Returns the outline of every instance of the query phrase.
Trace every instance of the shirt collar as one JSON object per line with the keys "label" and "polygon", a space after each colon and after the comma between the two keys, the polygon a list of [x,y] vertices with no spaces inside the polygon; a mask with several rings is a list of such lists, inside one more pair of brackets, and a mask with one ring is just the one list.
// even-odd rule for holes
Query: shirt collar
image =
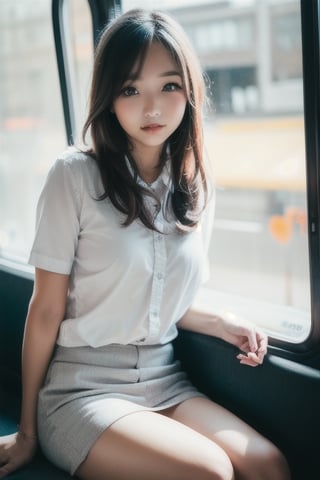
{"label": "shirt collar", "polygon": [[[137,178],[137,183],[143,187],[147,189],[152,189],[150,190],[156,191],[160,186],[164,185],[168,187],[169,187],[171,178],[171,158],[169,157],[166,161],[163,167],[161,172],[154,182],[150,184],[146,183],[139,175]],[[134,175],[134,171],[132,166],[127,156],[126,155],[125,159],[128,169],[132,176]]]}

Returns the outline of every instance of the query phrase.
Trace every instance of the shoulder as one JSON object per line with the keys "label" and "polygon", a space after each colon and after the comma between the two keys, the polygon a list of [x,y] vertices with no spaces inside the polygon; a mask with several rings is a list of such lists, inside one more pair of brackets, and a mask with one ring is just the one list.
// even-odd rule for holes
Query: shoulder
{"label": "shoulder", "polygon": [[49,172],[48,178],[51,183],[64,185],[66,189],[71,189],[75,195],[82,199],[88,196],[93,198],[97,198],[104,194],[104,189],[99,168],[94,156],[73,147],[69,147],[57,157]]}
{"label": "shoulder", "polygon": [[59,155],[54,163],[53,168],[63,169],[68,170],[75,172],[79,171],[85,173],[97,168],[96,163],[92,156],[85,152],[80,151],[74,147],[70,147]]}
{"label": "shoulder", "polygon": [[91,190],[90,185],[95,184],[100,175],[96,161],[92,156],[85,152],[79,150],[74,147],[70,147],[60,154],[56,159],[50,169],[48,175],[48,181],[55,182],[62,182],[65,184],[71,185],[75,191],[80,191],[84,188],[88,188]]}

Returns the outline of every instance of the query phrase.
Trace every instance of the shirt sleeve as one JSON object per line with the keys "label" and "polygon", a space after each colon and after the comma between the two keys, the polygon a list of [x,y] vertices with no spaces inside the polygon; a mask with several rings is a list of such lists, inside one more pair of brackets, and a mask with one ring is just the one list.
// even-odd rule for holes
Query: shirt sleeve
{"label": "shirt sleeve", "polygon": [[72,162],[61,159],[58,159],[49,171],[45,184],[39,198],[36,213],[36,228],[34,241],[29,259],[29,264],[42,269],[57,273],[65,274],[69,274],[72,267],[78,240],[80,228],[80,212],[81,202],[79,190],[79,184],[75,176],[75,168],[72,168]]}

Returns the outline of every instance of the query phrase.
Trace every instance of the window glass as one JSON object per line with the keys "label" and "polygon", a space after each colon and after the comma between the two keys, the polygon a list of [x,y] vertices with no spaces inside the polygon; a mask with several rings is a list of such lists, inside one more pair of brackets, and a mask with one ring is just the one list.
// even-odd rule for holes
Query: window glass
{"label": "window glass", "polygon": [[26,261],[34,234],[34,224],[36,203],[46,174],[57,153],[65,148],[65,133],[57,71],[51,20],[51,0],[0,0],[0,152],[0,257]]}
{"label": "window glass", "polygon": [[[229,308],[260,324],[272,335],[294,342],[299,342],[306,338],[310,330],[310,296],[306,201],[305,145],[304,134],[302,60],[299,0],[237,0],[227,2],[209,1],[200,3],[190,0],[163,0],[161,6],[177,19],[187,32],[199,56],[202,65],[209,79],[212,108],[205,125],[206,148],[214,174],[217,201],[213,235],[210,248],[211,278],[201,297],[202,302],[209,301],[222,308]],[[138,7],[158,9],[158,2],[150,0],[122,0],[123,10]]]}
{"label": "window glass", "polygon": [[[22,0],[13,2],[9,0],[0,0],[0,55],[2,67],[0,71],[0,144],[1,148],[0,167],[0,257],[26,262],[34,235],[34,228],[36,204],[46,175],[53,161],[67,147],[51,17],[51,0]],[[80,143],[81,131],[86,112],[89,85],[93,55],[93,44],[91,14],[86,0],[64,0],[63,9],[67,57],[67,67],[70,75],[75,122],[75,131],[74,140]]]}
{"label": "window glass", "polygon": [[93,61],[93,37],[91,15],[87,0],[65,0],[67,9],[67,23],[70,28],[66,33],[69,33],[70,52],[69,59],[69,66],[71,77],[72,91],[75,116],[75,130],[74,140],[76,144],[81,143],[82,128],[86,118]]}

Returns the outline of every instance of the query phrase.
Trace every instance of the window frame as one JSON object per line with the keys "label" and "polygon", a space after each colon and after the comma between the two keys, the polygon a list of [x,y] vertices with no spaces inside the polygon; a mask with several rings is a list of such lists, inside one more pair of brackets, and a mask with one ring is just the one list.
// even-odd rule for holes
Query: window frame
{"label": "window frame", "polygon": [[[69,146],[73,145],[76,132],[75,112],[74,99],[72,93],[72,84],[71,61],[68,49],[68,42],[66,35],[65,27],[67,19],[65,13],[65,8],[67,0],[52,0],[51,9],[54,38],[61,93],[66,133],[67,142]],[[100,33],[102,29],[110,19],[114,18],[121,10],[120,0],[87,0],[91,13],[93,37],[94,49],[98,41]]]}
{"label": "window frame", "polygon": [[[271,347],[283,356],[310,355],[320,351],[320,302],[317,295],[320,290],[320,245],[319,230],[320,190],[319,186],[320,162],[320,95],[319,91],[320,71],[320,56],[319,51],[320,33],[319,28],[320,18],[320,0],[313,0],[307,1],[300,0],[301,18],[303,82],[305,134],[306,168],[307,182],[308,236],[310,279],[311,311],[311,324],[310,333],[306,340],[297,344],[274,337],[271,340]],[[68,59],[67,44],[64,31],[63,7],[65,0],[52,0],[52,16],[57,59],[67,139],[69,145],[73,145],[73,137],[75,130],[73,98],[71,93],[70,66]],[[92,16],[93,36],[94,46],[96,46],[102,28],[110,19],[121,12],[121,0],[87,0]]]}
{"label": "window frame", "polygon": [[308,233],[310,280],[311,310],[311,328],[309,336],[302,344],[297,345],[297,350],[311,352],[315,350],[320,351],[320,304],[319,300],[320,284],[320,257],[319,216],[320,190],[319,186],[320,160],[320,51],[319,47],[320,39],[320,0],[313,0],[307,1],[300,0],[301,16],[303,76],[304,110],[306,163],[308,222]]}

